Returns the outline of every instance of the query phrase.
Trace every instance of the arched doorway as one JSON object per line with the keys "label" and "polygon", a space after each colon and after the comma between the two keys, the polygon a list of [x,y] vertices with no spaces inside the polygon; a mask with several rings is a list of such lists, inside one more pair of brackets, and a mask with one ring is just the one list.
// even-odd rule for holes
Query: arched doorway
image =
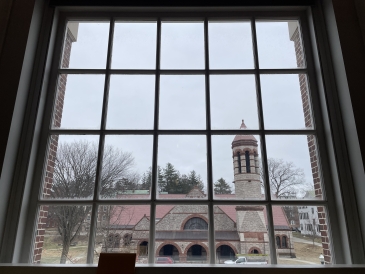
{"label": "arched doorway", "polygon": [[204,247],[200,246],[202,245],[195,244],[190,247],[187,252],[187,259],[188,261],[201,262],[205,262],[207,259],[207,253]]}
{"label": "arched doorway", "polygon": [[259,249],[255,249],[255,248],[251,250],[250,253],[253,254],[259,254],[261,253],[257,250]]}
{"label": "arched doorway", "polygon": [[164,257],[171,257],[175,262],[178,261],[179,261],[179,252],[177,248],[174,245],[168,244],[162,247],[159,252],[159,256]]}
{"label": "arched doorway", "polygon": [[222,245],[218,247],[216,251],[216,255],[218,260],[218,263],[224,263],[224,261],[229,260],[234,260],[235,258],[235,253],[233,249],[228,245]]}
{"label": "arched doorway", "polygon": [[148,242],[146,241],[144,241],[140,243],[139,248],[139,256],[148,256]]}

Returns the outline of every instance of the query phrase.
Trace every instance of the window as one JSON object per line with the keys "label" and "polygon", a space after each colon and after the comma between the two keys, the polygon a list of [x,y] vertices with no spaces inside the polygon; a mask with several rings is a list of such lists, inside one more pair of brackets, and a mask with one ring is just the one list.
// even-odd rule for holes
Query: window
{"label": "window", "polygon": [[240,152],[238,152],[237,155],[238,167],[239,173],[242,173],[242,169],[241,171],[242,167],[241,160]]}
{"label": "window", "polygon": [[[84,246],[70,256],[61,251],[67,250],[67,242],[61,236],[60,263],[97,263],[97,253],[105,252],[138,250],[143,242],[148,254],[144,252],[137,263],[153,263],[158,256],[169,256],[177,263],[223,263],[216,254],[229,247],[233,254],[258,254],[272,264],[286,264],[286,251],[276,250],[275,246],[287,247],[287,237],[282,237],[282,244],[274,234],[293,236],[284,208],[307,205],[316,206],[322,222],[327,223],[328,200],[322,194],[323,185],[320,157],[326,147],[318,136],[322,133],[315,123],[321,112],[312,105],[312,97],[316,98],[314,78],[309,75],[315,69],[305,62],[310,54],[302,42],[311,39],[302,28],[301,13],[294,12],[284,21],[274,13],[264,13],[256,18],[244,14],[233,20],[231,13],[201,14],[199,21],[187,13],[175,18],[173,13],[160,13],[135,17],[121,12],[117,17],[90,19],[87,15],[75,18],[71,12],[59,22],[64,31],[57,34],[56,46],[62,46],[62,52],[56,52],[53,74],[54,97],[47,102],[54,107],[46,113],[47,142],[42,143],[43,154],[38,157],[44,172],[37,179],[42,193],[38,200],[38,236],[45,232],[42,225],[44,213],[54,210],[61,226],[63,222],[74,224],[66,231],[76,238],[88,237]],[[49,248],[44,240],[36,236],[33,261],[44,263],[49,259]],[[332,263],[331,242],[326,242],[319,249],[324,250],[326,263]],[[313,184],[313,196],[308,198],[302,191],[306,180]],[[107,223],[96,222],[101,206],[106,214]],[[241,154],[245,157],[246,170],[242,173]],[[89,233],[84,233],[85,217],[90,227]],[[324,226],[320,233],[327,234],[329,226]],[[240,239],[248,239],[245,245],[238,245]],[[125,245],[126,235],[130,235],[130,241]],[[301,251],[293,245],[292,253]],[[317,253],[313,252],[313,261],[318,259]],[[119,245],[122,236],[124,245]],[[218,249],[223,244],[227,247]]]}
{"label": "window", "polygon": [[250,158],[249,151],[246,151],[245,154],[246,167],[246,171],[247,173],[251,173],[251,169]]}

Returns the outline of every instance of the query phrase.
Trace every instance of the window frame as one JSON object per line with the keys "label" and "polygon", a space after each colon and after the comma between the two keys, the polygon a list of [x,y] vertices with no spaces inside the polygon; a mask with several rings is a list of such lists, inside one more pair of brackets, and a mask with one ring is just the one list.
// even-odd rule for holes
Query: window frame
{"label": "window frame", "polygon": [[[323,172],[322,170],[323,176],[326,174],[328,175],[332,173],[326,169],[328,168],[327,163],[325,166],[323,159],[327,158],[326,152],[325,154],[326,148],[326,143],[322,141],[324,141],[324,137],[320,138],[322,134],[318,134],[317,136],[319,145],[321,148],[321,152],[322,166]],[[41,156],[39,156],[36,166],[37,166],[34,178],[38,178],[40,178],[41,177],[40,172],[42,170],[43,166],[43,160],[45,155]],[[336,208],[338,208],[334,206],[331,210],[328,210],[328,214],[329,213],[332,220],[331,221],[332,225],[331,228],[332,234],[335,229],[336,220],[335,215],[336,217]],[[310,85],[312,90],[311,94],[313,106],[315,105],[317,106],[313,108],[317,108],[319,105],[318,101],[317,95],[315,96],[313,91],[316,89],[317,84],[316,82],[314,86],[312,82]],[[308,26],[304,26],[303,22],[306,22],[306,16],[305,12],[297,12],[300,14],[299,18],[301,19],[302,23],[302,29],[303,33],[308,31]],[[40,143],[40,149],[37,151],[43,151],[43,153],[46,153],[46,150],[41,147],[45,148],[46,143],[45,141],[45,137],[43,137],[49,134],[47,133],[48,134],[41,133],[42,139]],[[333,195],[329,195],[329,193],[327,193],[328,204],[327,207],[329,208],[331,204],[335,205],[335,198]],[[37,185],[37,180],[35,179],[33,187],[33,193],[31,198],[32,202],[30,203],[34,205],[38,203],[36,201],[35,203],[34,189],[41,189],[39,188],[41,187],[37,188],[35,185]],[[27,231],[25,237],[25,241],[23,242],[23,246],[26,247],[28,246],[28,251],[29,249],[29,239],[32,238]],[[330,180],[326,179],[323,183],[326,190],[332,190],[333,186],[329,185],[328,186]],[[34,219],[35,213],[34,209],[37,207],[34,207],[29,209],[29,213],[33,211],[34,215],[30,214],[27,216],[32,215],[31,219],[33,219],[33,222],[29,222],[30,220],[28,219],[28,224],[34,224]],[[276,11],[272,13],[275,14],[275,17],[283,19],[283,18],[287,19],[283,14],[283,13]],[[52,87],[52,81],[53,83],[53,87],[55,87],[55,79],[52,75],[56,75],[55,73],[51,73],[51,77],[49,83],[49,87]],[[300,204],[306,204],[310,205],[317,204],[317,203],[316,201],[304,201],[300,201]],[[305,43],[304,47],[306,51],[312,49],[307,47],[309,45],[310,41],[310,40],[304,39]],[[338,251],[338,243],[336,243],[334,247],[336,249],[335,253],[337,258],[337,256],[342,253]],[[60,46],[56,42],[55,47],[55,52],[59,51],[60,53]],[[318,121],[320,116],[321,115],[314,115],[316,118],[317,128],[318,126],[318,122],[322,121]],[[49,104],[45,106],[47,107],[46,112],[50,113],[50,104]],[[272,204],[278,205],[282,203],[283,204],[288,205],[288,203],[283,203],[279,201]],[[49,123],[49,117],[43,119],[47,122],[43,122],[44,126],[44,123]],[[60,16],[61,19],[60,22],[65,18],[63,13]],[[27,253],[25,250],[23,254],[23,258],[25,258]],[[313,65],[313,70],[311,70],[312,76],[314,76],[314,67]],[[309,68],[309,63],[308,56],[307,54],[307,62]],[[191,204],[195,202],[189,201],[187,203]],[[315,77],[310,77],[314,82]],[[299,204],[295,202],[291,204],[294,205]],[[42,180],[38,180],[39,184],[40,184]],[[332,239],[333,244],[335,240],[336,239]],[[275,244],[273,240],[272,239],[272,244]],[[127,203],[132,204],[128,200]],[[29,226],[34,228],[34,225]],[[324,203],[320,202],[318,204],[322,204]],[[58,24],[62,26],[62,23]],[[45,118],[48,115],[44,115]],[[330,176],[326,178],[331,178],[331,176]],[[55,57],[52,58],[55,60]],[[44,131],[44,127],[43,127],[43,131]],[[257,12],[260,13],[262,12]],[[47,130],[48,132],[48,127]],[[36,197],[38,196],[37,194]]]}

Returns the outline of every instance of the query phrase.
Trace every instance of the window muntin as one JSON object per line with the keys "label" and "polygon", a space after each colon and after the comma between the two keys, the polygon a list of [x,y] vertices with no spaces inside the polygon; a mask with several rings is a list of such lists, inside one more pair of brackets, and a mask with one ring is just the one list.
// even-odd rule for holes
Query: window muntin
{"label": "window muntin", "polygon": [[[251,25],[253,36],[252,35],[255,68],[252,70],[232,71],[216,70],[214,71],[209,68],[209,55],[207,49],[209,47],[209,43],[207,39],[203,45],[204,52],[205,66],[199,71],[193,71],[187,72],[179,69],[184,69],[194,67],[186,60],[181,60],[176,61],[178,70],[172,71],[167,68],[160,70],[160,61],[157,57],[156,69],[148,71],[126,71],[127,73],[144,74],[150,74],[155,76],[156,81],[155,98],[160,99],[158,94],[161,79],[164,74],[169,75],[192,74],[205,76],[205,81],[209,83],[209,77],[213,74],[247,74],[254,76],[257,83],[256,87],[257,97],[258,98],[257,102],[250,102],[257,105],[257,112],[253,115],[261,117],[258,121],[259,128],[248,129],[249,133],[247,134],[253,133],[258,135],[260,140],[263,141],[264,145],[260,150],[260,154],[263,159],[262,174],[263,172],[262,192],[266,192],[265,196],[267,200],[265,202],[274,205],[276,200],[271,200],[269,193],[269,186],[267,178],[269,174],[266,169],[267,154],[266,139],[273,134],[280,136],[283,134],[308,136],[307,135],[315,136],[318,132],[313,128],[303,131],[302,129],[290,128],[282,132],[275,132],[276,129],[271,131],[265,128],[263,111],[265,108],[261,101],[260,76],[265,74],[283,74],[284,71],[281,71],[279,66],[270,72],[261,70],[259,59],[258,60],[257,52],[263,51],[255,46],[258,44],[263,42],[256,41],[256,34],[255,29],[259,27],[259,23],[255,23],[255,19],[253,19]],[[204,86],[205,94],[205,106],[206,126],[199,128],[199,134],[206,137],[206,142],[205,146],[207,155],[207,159],[204,164],[206,167],[205,190],[202,195],[187,197],[183,197],[183,199],[189,198],[196,200],[191,203],[196,202],[201,205],[207,205],[206,200],[214,203],[216,201],[211,192],[213,181],[209,178],[212,178],[211,173],[210,159],[212,151],[211,145],[211,141],[214,136],[225,135],[226,133],[219,130],[225,129],[217,126],[217,130],[215,133],[211,128],[211,124],[209,119],[212,108],[208,100],[210,93],[210,86],[205,84]],[[156,214],[157,212],[151,208],[158,206],[159,201],[154,199],[154,194],[158,195],[158,179],[157,175],[159,170],[157,152],[158,152],[157,147],[158,142],[164,135],[187,136],[192,133],[191,128],[188,127],[184,128],[179,127],[170,129],[166,131],[159,127],[159,119],[160,111],[159,107],[160,100],[155,100],[154,115],[154,130],[149,133],[154,135],[152,174],[157,176],[151,179],[153,183],[151,191],[152,194],[151,198],[146,201],[146,205],[151,205],[150,217],[158,219]],[[106,82],[104,89],[104,96],[101,120],[101,125],[100,129],[94,130],[93,134],[97,133],[100,137],[99,147],[100,151],[98,157],[97,171],[99,171],[101,167],[101,159],[106,137],[112,133],[106,130],[106,117],[108,102],[105,98],[108,98],[109,89],[108,82],[109,77],[115,74],[120,74],[121,72],[110,70],[110,63],[112,62],[111,51],[109,47],[106,70],[104,70]],[[268,237],[273,238],[273,229],[272,210],[268,206],[267,215],[267,226],[269,229],[269,233]],[[97,200],[97,196],[100,190],[100,185],[99,178],[96,178],[95,190],[93,196],[93,200],[98,204],[103,204],[103,201]],[[81,130],[83,134],[89,135],[91,133],[81,128],[62,132],[62,130],[51,130],[52,133],[56,132],[62,135],[66,133],[73,134],[79,130]],[[212,225],[213,219],[213,207],[209,206],[207,211],[209,224]],[[191,256],[194,256],[201,248],[194,245],[189,248]],[[117,133],[120,135],[130,134],[131,131],[121,129],[114,130],[113,129],[113,134]],[[203,26],[203,33],[207,34],[209,30],[209,22],[205,20],[205,23],[201,23]],[[159,35],[157,35],[157,41],[158,41],[156,49],[158,58],[162,54],[158,47],[162,46],[159,42]],[[248,252],[250,254],[255,254],[260,253],[256,247],[252,247]],[[210,241],[204,250],[208,253],[207,251],[214,250],[211,242]],[[149,239],[150,248],[154,248],[153,237],[153,232]],[[77,73],[75,74],[87,72],[86,70],[82,71],[82,69],[76,70],[74,68],[73,72],[67,74]],[[160,21],[157,22],[157,34],[161,33],[161,28]],[[297,61],[298,67],[305,68],[301,72],[305,74],[306,70],[305,66]],[[274,244],[270,243],[270,253],[275,254]],[[238,202],[240,206],[248,205],[250,201],[246,202],[242,200]],[[125,204],[124,200],[119,200],[115,202],[118,205]],[[206,259],[210,258],[211,262],[215,261],[214,257],[211,253]],[[132,133],[136,134],[140,133],[145,134],[148,132],[138,132],[138,128],[137,130],[132,130]],[[238,134],[247,128],[242,128],[234,132],[234,134]],[[271,254],[271,263],[276,263],[276,258]],[[92,210],[94,217],[97,211],[95,205]],[[113,42],[113,37],[109,37],[109,44]],[[318,202],[326,206],[326,200]],[[294,197],[294,202],[299,202],[298,197]],[[297,28],[300,37],[301,39],[300,27]],[[179,202],[177,201],[170,201],[175,205]],[[150,255],[150,261],[152,262],[153,255]],[[112,21],[111,26],[112,31],[114,26]],[[296,69],[294,68],[292,73],[296,73]],[[61,72],[67,71],[67,69],[62,69]],[[90,255],[89,256],[88,262],[91,262]],[[196,23],[188,23],[185,25],[194,24]],[[207,195],[202,199],[201,199],[203,195]],[[299,46],[299,52],[302,50]],[[301,41],[299,41],[300,47],[301,45]],[[184,65],[185,61],[188,65]],[[288,73],[287,69],[284,73]],[[319,195],[317,191],[315,195]],[[330,260],[331,256],[327,256]],[[161,197],[157,196],[156,197],[161,199]],[[166,25],[170,23],[167,21]],[[89,253],[90,253],[91,247],[90,246]],[[294,22],[293,20],[288,23]],[[192,132],[195,134],[198,132]],[[302,56],[304,56],[302,51]],[[187,55],[191,53],[188,52]],[[303,62],[304,59],[300,61]]]}

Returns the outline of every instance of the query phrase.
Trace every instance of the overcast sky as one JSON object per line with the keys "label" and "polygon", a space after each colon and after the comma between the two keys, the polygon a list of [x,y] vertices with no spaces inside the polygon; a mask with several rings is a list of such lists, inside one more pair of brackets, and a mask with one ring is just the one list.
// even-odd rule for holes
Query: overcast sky
{"label": "overcast sky", "polygon": [[[112,75],[110,81],[107,129],[152,129],[154,120],[154,105],[155,77],[151,75]],[[259,123],[256,96],[256,83],[254,75],[212,75],[210,79],[211,113],[211,124],[213,129],[239,129],[243,118],[249,129],[258,129]],[[161,129],[205,129],[205,79],[203,75],[162,75],[160,82],[160,116],[159,125]],[[270,129],[305,129],[298,75],[261,75],[261,82],[265,128]],[[105,75],[68,75],[62,122],[62,128],[81,129],[99,129],[100,125]],[[237,22],[235,23],[209,23],[209,61],[211,69],[248,69],[254,67],[250,22]],[[161,69],[204,69],[204,31],[202,22],[192,23],[162,23],[161,52]],[[156,22],[147,23],[116,23],[113,48],[112,69],[154,69],[156,58]],[[159,145],[158,164],[163,167],[170,161],[183,175],[194,169],[207,184],[206,159],[206,141],[204,136],[160,136]],[[258,42],[260,68],[296,68],[294,43],[289,41],[288,22],[260,22],[256,25]],[[72,44],[70,68],[105,68],[109,28],[109,23],[79,23],[77,41]],[[304,170],[307,182],[311,182],[312,177],[306,136],[267,136],[268,157],[279,158],[290,161]],[[143,174],[152,164],[152,136],[108,136],[105,143],[132,153],[135,158],[135,170]],[[231,144],[234,136],[212,136],[213,176],[214,182],[222,176],[229,184],[234,180],[233,175]],[[74,139],[99,140],[94,136],[66,136],[60,138],[60,142],[68,142]]]}

